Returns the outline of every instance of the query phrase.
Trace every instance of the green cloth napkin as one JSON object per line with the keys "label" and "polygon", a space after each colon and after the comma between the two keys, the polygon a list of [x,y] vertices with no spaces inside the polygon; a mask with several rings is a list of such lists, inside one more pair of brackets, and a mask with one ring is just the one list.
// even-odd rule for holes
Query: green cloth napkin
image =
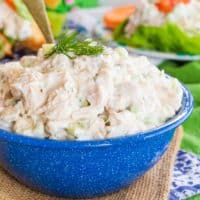
{"label": "green cloth napkin", "polygon": [[168,61],[165,61],[159,65],[159,68],[164,70],[164,71],[170,75],[175,77],[184,83],[189,88],[193,95],[195,104],[194,106],[194,110],[192,114],[188,120],[183,124],[184,130],[184,134],[181,146],[181,148],[187,151],[200,155],[200,61],[189,62],[185,63]]}
{"label": "green cloth napkin", "polygon": [[197,195],[193,196],[187,199],[188,200],[200,200],[200,195]]}

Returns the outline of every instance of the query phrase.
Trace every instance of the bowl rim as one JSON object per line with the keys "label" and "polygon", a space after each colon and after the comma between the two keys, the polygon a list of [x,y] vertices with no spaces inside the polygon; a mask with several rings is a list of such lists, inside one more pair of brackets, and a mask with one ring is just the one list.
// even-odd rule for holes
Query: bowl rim
{"label": "bowl rim", "polygon": [[49,139],[36,138],[22,135],[11,132],[6,130],[0,129],[0,142],[2,140],[6,142],[15,143],[24,145],[40,147],[49,148],[71,148],[69,149],[75,148],[79,149],[80,148],[84,148],[89,147],[87,148],[96,147],[102,147],[115,145],[119,145],[125,142],[126,143],[134,141],[132,140],[138,141],[153,137],[164,133],[174,129],[176,128],[184,122],[190,115],[192,113],[194,101],[191,93],[182,83],[181,85],[183,92],[182,105],[180,109],[174,117],[173,117],[165,123],[160,126],[147,131],[144,131],[138,132],[134,134],[126,136],[122,136],[106,139],[96,140],[74,141],[64,141]]}

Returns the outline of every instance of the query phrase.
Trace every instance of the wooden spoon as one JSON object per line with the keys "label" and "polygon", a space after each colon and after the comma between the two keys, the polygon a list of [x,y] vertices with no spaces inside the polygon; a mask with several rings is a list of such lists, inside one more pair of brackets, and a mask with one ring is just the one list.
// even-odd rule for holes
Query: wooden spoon
{"label": "wooden spoon", "polygon": [[47,43],[53,43],[54,41],[53,35],[49,20],[48,19],[47,12],[46,14],[45,4],[44,0],[24,0],[24,2],[26,5],[29,11],[32,15],[39,27],[43,34],[45,38]]}

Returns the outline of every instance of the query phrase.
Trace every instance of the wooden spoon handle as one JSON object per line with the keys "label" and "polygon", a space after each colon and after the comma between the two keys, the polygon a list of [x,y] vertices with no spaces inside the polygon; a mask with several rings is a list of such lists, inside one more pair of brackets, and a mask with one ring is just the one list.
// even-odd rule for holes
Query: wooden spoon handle
{"label": "wooden spoon handle", "polygon": [[45,38],[47,43],[53,43],[54,41],[54,40],[53,36],[52,31],[48,17],[46,12],[44,0],[24,0],[24,2],[38,25],[43,34]]}

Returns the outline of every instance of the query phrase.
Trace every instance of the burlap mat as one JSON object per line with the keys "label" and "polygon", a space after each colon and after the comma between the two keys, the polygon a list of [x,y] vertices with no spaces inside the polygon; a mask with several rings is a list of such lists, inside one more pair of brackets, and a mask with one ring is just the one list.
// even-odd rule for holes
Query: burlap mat
{"label": "burlap mat", "polygon": [[[182,130],[183,129],[179,128],[171,144],[169,150],[165,154],[158,164],[151,169],[147,174],[141,178],[134,184],[128,188],[124,189],[119,192],[106,197],[98,198],[94,200],[167,200],[168,198],[169,191],[174,162],[180,143],[182,135]],[[0,200],[61,200],[61,199],[44,195],[31,190],[18,182],[7,174],[4,170],[0,169]]]}

